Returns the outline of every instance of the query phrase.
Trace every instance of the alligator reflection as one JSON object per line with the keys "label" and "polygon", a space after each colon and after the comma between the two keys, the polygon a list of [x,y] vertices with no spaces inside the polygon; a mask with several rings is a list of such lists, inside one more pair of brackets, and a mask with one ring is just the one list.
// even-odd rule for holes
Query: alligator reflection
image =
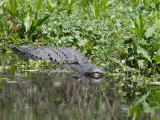
{"label": "alligator reflection", "polygon": [[[128,105],[121,102],[115,101],[116,98],[113,93],[109,88],[108,91],[108,95],[99,91],[103,84],[93,84],[82,80],[80,81],[73,80],[70,76],[60,76],[56,75],[52,76],[44,74],[37,75],[32,75],[29,79],[25,78],[20,78],[17,76],[13,79],[18,82],[11,82],[4,81],[3,86],[6,88],[0,91],[0,110],[1,120],[10,120],[8,119],[16,120],[20,120],[24,119],[29,120],[73,120],[71,119],[80,120],[112,120],[125,120],[127,115]],[[10,78],[9,76],[6,77]]]}
{"label": "alligator reflection", "polygon": [[[52,76],[59,75],[66,75],[70,76],[76,80],[79,81],[83,80],[81,81],[85,80],[86,82],[95,83],[104,83],[106,79],[106,76],[105,75],[95,78],[97,77],[93,78],[95,77],[91,77],[91,75],[80,75],[75,72],[70,72],[70,70],[64,69],[66,70],[55,71],[57,70],[52,70],[42,71],[38,71],[39,74],[54,75]],[[59,69],[61,69],[60,67]]]}

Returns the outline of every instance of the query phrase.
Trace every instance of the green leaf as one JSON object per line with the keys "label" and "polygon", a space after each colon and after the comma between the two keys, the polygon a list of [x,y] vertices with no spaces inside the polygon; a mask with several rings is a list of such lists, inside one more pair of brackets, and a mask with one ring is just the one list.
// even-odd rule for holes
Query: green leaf
{"label": "green leaf", "polygon": [[137,22],[136,24],[136,20],[131,17],[131,19],[130,19],[133,26],[133,28],[139,28]]}
{"label": "green leaf", "polygon": [[0,7],[6,2],[4,1],[0,1]]}
{"label": "green leaf", "polygon": [[154,24],[154,25],[148,28],[145,33],[146,38],[148,38],[152,36],[155,32],[157,27],[158,26]]}
{"label": "green leaf", "polygon": [[160,47],[157,51],[156,55],[159,56],[160,54]]}
{"label": "green leaf", "polygon": [[[141,112],[144,111],[143,109],[149,106],[148,105],[146,102],[147,98],[150,94],[150,90],[146,95],[144,95],[140,98],[136,99],[138,100],[134,102],[136,103],[132,103],[131,108],[129,110],[128,117],[131,117],[132,115],[132,120],[138,120],[141,115]],[[146,112],[149,112],[151,110],[149,109],[148,108]]]}
{"label": "green leaf", "polygon": [[9,1],[10,0],[7,0],[6,3],[7,9],[8,7],[9,12],[12,12],[11,5]]}
{"label": "green leaf", "polygon": [[139,68],[143,68],[144,66],[144,60],[138,60],[138,64]]}
{"label": "green leaf", "polygon": [[150,114],[154,115],[155,109],[154,107],[150,107],[148,103],[145,101],[141,104],[143,105],[143,109],[145,113],[152,113]]}
{"label": "green leaf", "polygon": [[68,4],[71,4],[72,0],[68,0]]}
{"label": "green leaf", "polygon": [[36,7],[37,11],[41,10],[42,6],[42,0],[38,0]]}
{"label": "green leaf", "polygon": [[160,116],[157,117],[152,120],[159,120],[160,118]]}
{"label": "green leaf", "polygon": [[141,110],[142,112],[141,106],[136,106],[132,105],[130,109],[129,108],[128,117],[134,116],[132,118],[132,120],[138,120],[141,115]]}
{"label": "green leaf", "polygon": [[105,1],[105,5],[106,7],[113,4],[116,0],[105,0],[107,1],[103,0]]}
{"label": "green leaf", "polygon": [[26,29],[26,33],[30,28],[30,16],[28,12],[26,19],[25,17],[24,22],[24,24]]}
{"label": "green leaf", "polygon": [[90,3],[91,12],[93,13],[94,17],[96,17],[95,11],[95,7]]}
{"label": "green leaf", "polygon": [[38,20],[36,26],[38,26],[42,25],[42,23],[46,21],[49,17],[51,15],[46,15],[46,16]]}
{"label": "green leaf", "polygon": [[158,65],[160,62],[160,47],[157,51],[156,56],[154,58],[155,61]]}
{"label": "green leaf", "polygon": [[138,15],[135,17],[137,17],[136,21],[137,20],[138,27],[141,29],[143,29],[144,24],[143,21],[144,23],[141,12],[138,12]]}
{"label": "green leaf", "polygon": [[134,41],[132,42],[134,54],[135,52],[137,55],[137,48],[138,50],[137,45]]}
{"label": "green leaf", "polygon": [[152,63],[151,57],[145,49],[141,46],[139,45],[141,44],[136,43],[138,50],[138,52],[142,54],[144,58],[145,57],[147,59]]}
{"label": "green leaf", "polygon": [[48,19],[50,15],[46,15],[46,16],[37,20],[35,19],[37,18],[36,16],[32,22],[29,32],[29,35],[33,33],[36,29],[37,27],[43,24],[43,22],[44,22]]}
{"label": "green leaf", "polygon": [[135,102],[135,106],[137,106],[141,104],[145,101],[146,101],[147,97],[150,95],[150,91],[145,95],[144,95]]}
{"label": "green leaf", "polygon": [[154,58],[155,61],[158,65],[160,62],[160,55],[155,57]]}
{"label": "green leaf", "polygon": [[13,4],[12,9],[12,13],[15,15],[17,12],[19,5],[19,4],[18,0],[12,0]]}
{"label": "green leaf", "polygon": [[[160,91],[158,90],[157,89],[153,95],[152,93],[152,100],[154,100],[158,102],[159,104],[160,102]],[[151,83],[152,83],[152,82],[151,81]]]}
{"label": "green leaf", "polygon": [[154,4],[156,5],[159,1],[160,0],[153,0]]}
{"label": "green leaf", "polygon": [[126,44],[131,44],[133,42],[132,39],[127,39],[129,40],[125,40],[124,43],[124,44],[128,45]]}
{"label": "green leaf", "polygon": [[149,84],[156,85],[160,85],[160,82],[149,82]]}
{"label": "green leaf", "polygon": [[144,34],[146,30],[143,30],[139,28],[133,28],[133,30],[135,33],[137,37],[143,37]]}
{"label": "green leaf", "polygon": [[15,68],[11,67],[9,70],[13,80],[14,77],[15,75]]}
{"label": "green leaf", "polygon": [[101,8],[100,9],[100,4],[99,2],[96,6],[95,12],[96,18],[99,16]]}
{"label": "green leaf", "polygon": [[50,1],[47,0],[46,3],[48,9],[51,13],[53,11]]}

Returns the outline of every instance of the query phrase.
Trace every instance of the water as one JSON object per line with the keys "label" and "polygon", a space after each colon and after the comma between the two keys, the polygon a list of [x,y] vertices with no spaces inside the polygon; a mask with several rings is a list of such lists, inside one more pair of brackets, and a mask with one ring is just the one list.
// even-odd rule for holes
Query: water
{"label": "water", "polygon": [[108,89],[108,94],[104,93],[100,91],[102,84],[94,84],[84,81],[77,81],[69,76],[60,76],[41,74],[34,74],[29,78],[25,77],[21,77],[17,74],[13,79],[9,74],[5,76],[7,76],[9,80],[7,81],[3,81],[3,85],[5,89],[0,90],[0,115],[3,120],[61,120],[125,120],[126,118],[129,106],[125,103],[119,101],[119,99],[114,96],[112,89]]}

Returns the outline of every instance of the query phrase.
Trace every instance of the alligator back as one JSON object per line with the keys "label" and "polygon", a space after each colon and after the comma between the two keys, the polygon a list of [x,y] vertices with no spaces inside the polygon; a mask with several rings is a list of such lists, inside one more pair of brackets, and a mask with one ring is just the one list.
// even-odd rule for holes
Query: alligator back
{"label": "alligator back", "polygon": [[23,59],[26,60],[30,59],[37,60],[39,59],[44,60],[52,60],[50,61],[54,64],[78,64],[82,65],[87,63],[90,64],[91,64],[91,61],[84,56],[80,51],[70,48],[62,47],[36,47],[26,46],[23,46],[19,47],[13,47],[12,49],[15,54],[22,56]]}

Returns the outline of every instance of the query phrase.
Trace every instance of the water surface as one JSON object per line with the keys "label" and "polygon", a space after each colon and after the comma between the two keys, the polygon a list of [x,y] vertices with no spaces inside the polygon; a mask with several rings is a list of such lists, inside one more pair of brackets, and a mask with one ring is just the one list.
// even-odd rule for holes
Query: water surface
{"label": "water surface", "polygon": [[13,80],[9,73],[6,75],[8,79],[7,81],[3,81],[3,85],[5,89],[0,90],[0,115],[3,120],[23,120],[21,119],[30,120],[87,120],[125,120],[126,118],[129,106],[125,103],[120,101],[120,98],[114,96],[113,90],[109,87],[107,94],[100,91],[103,83],[94,84],[85,81],[78,81],[67,75],[63,76],[42,74],[32,74],[29,78],[20,76],[16,74]]}

